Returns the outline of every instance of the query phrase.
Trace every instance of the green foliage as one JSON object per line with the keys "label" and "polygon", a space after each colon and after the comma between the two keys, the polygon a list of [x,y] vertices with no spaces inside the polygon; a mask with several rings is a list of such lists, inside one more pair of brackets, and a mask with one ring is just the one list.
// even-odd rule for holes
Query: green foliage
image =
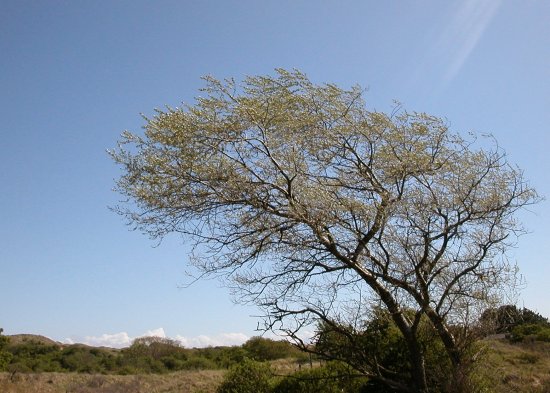
{"label": "green foliage", "polygon": [[[342,361],[353,367],[357,372],[375,376],[368,383],[369,391],[376,392],[394,391],[378,381],[384,378],[399,376],[399,380],[406,385],[412,385],[411,375],[412,371],[410,352],[404,338],[387,311],[377,309],[370,320],[366,321],[362,329],[357,329],[349,326],[331,325],[325,323],[320,325],[315,351],[318,355],[326,359],[334,359]],[[428,384],[435,392],[444,390],[452,372],[449,360],[442,342],[432,326],[426,319],[421,319],[418,330],[418,336],[426,368],[426,376]]]}
{"label": "green foliage", "polygon": [[123,372],[128,374],[139,373],[159,373],[184,369],[185,362],[189,359],[187,352],[177,341],[165,338],[157,337],[142,337],[133,341],[131,346],[122,350],[118,362]]}
{"label": "green foliage", "polygon": [[482,315],[480,320],[481,324],[490,326],[495,333],[510,333],[515,327],[526,324],[531,325],[540,325],[550,327],[549,320],[537,313],[527,308],[520,309],[514,305],[504,305],[497,308],[491,308],[485,311]]}
{"label": "green foliage", "polygon": [[217,390],[217,393],[269,393],[271,390],[270,382],[272,375],[270,368],[267,364],[257,362],[250,360],[245,360],[230,370]]}
{"label": "green foliage", "polygon": [[347,366],[337,362],[330,362],[323,366],[318,368],[307,369],[282,378],[274,387],[273,393],[337,393],[346,392],[353,393],[362,391],[367,381],[365,377],[358,376],[356,372]]}
{"label": "green foliage", "polygon": [[197,356],[189,359],[182,363],[181,369],[191,370],[212,369],[220,368],[213,360],[203,357]]}
{"label": "green foliage", "polygon": [[8,344],[10,340],[9,341],[9,337],[3,335],[3,328],[0,328],[0,351],[4,349]]}
{"label": "green foliage", "polygon": [[507,336],[512,342],[520,342],[525,340],[550,342],[550,323],[548,319],[537,313],[527,308],[520,309],[513,305],[506,305],[495,309],[493,308],[485,311],[480,319],[481,325],[490,326],[495,333],[508,333]]}
{"label": "green foliage", "polygon": [[250,358],[259,361],[272,360],[293,357],[300,357],[303,353],[286,341],[278,341],[261,337],[252,337],[243,345],[243,349],[247,352]]}
{"label": "green foliage", "polygon": [[142,337],[135,339],[130,347],[126,351],[129,356],[139,357],[140,356],[148,356],[158,360],[159,359],[166,356],[185,357],[183,348],[181,346],[177,341],[171,339],[160,337],[150,336],[152,337]]}
{"label": "green foliage", "polygon": [[534,341],[539,341],[550,342],[550,327],[542,324],[522,324],[513,328],[510,335],[510,340],[513,342],[519,342],[527,340]]}
{"label": "green foliage", "polygon": [[4,351],[0,351],[0,371],[6,371],[7,369],[8,364],[11,362],[13,355],[11,355],[11,353]]}
{"label": "green foliage", "polygon": [[3,328],[0,328],[0,371],[5,371],[12,358],[12,354],[5,350],[10,341],[9,339],[10,338],[3,335]]}
{"label": "green foliage", "polygon": [[19,372],[65,372],[123,374],[139,374],[162,373],[184,370],[227,369],[240,363],[245,359],[254,357],[263,360],[270,360],[292,356],[297,358],[301,353],[288,343],[264,339],[252,339],[247,347],[216,347],[189,349],[183,348],[177,341],[156,337],[144,337],[136,339],[130,347],[119,350],[89,347],[82,345],[59,345],[38,341],[33,339],[11,344],[8,337],[0,335],[0,371],[7,370]]}

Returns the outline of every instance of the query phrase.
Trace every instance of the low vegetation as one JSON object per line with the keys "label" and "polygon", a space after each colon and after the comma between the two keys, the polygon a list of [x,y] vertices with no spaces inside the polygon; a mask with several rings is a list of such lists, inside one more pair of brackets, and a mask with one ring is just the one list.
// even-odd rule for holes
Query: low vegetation
{"label": "low vegetation", "polygon": [[[364,333],[355,336],[347,331],[321,325],[317,344],[309,349],[309,353],[302,352],[287,342],[254,337],[241,346],[230,347],[184,348],[177,342],[166,338],[146,337],[136,339],[130,347],[122,349],[98,348],[81,345],[65,345],[33,335],[2,336],[0,328],[0,391],[10,393],[34,391],[57,393],[62,392],[78,393],[101,392],[106,393],[145,392],[238,393],[334,393],[339,392],[384,393],[393,391],[375,379],[368,379],[349,363],[369,363],[369,356],[376,356],[380,364],[395,373],[407,374],[406,350],[390,319],[382,312],[366,326]],[[486,311],[480,320],[479,329],[485,338],[478,340],[472,348],[478,361],[469,371],[469,386],[447,386],[438,379],[438,370],[446,365],[437,357],[441,349],[426,324],[424,342],[430,371],[431,391],[440,392],[550,393],[550,324],[547,319],[527,309],[518,309],[512,305]],[[316,346],[323,346],[320,351],[326,356],[315,355]],[[343,356],[348,362],[340,361]]]}
{"label": "low vegetation", "polygon": [[10,343],[9,337],[1,336],[4,344],[0,349],[0,371],[24,373],[37,372],[73,372],[93,374],[117,374],[121,375],[160,374],[184,370],[206,370],[227,369],[248,359],[262,361],[289,358],[305,359],[307,356],[287,342],[258,337],[254,337],[242,346],[197,348],[184,348],[177,341],[158,337],[144,337],[136,339],[130,347],[119,350],[108,348],[97,348],[80,344],[66,345],[45,340],[30,335]]}

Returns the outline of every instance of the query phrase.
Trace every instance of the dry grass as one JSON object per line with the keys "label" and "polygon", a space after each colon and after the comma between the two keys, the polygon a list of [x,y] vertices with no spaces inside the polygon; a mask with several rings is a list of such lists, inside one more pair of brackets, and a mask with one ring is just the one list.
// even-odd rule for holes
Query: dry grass
{"label": "dry grass", "polygon": [[502,340],[492,340],[487,342],[488,346],[488,351],[480,366],[481,377],[485,380],[488,392],[503,393],[550,393],[550,343],[537,342],[531,343],[512,344]]}
{"label": "dry grass", "polygon": [[187,371],[158,375],[121,376],[115,375],[94,375],[67,373],[14,374],[0,373],[0,393],[26,393],[30,392],[49,393],[214,393],[217,387],[221,383],[225,370],[203,370],[201,371]]}

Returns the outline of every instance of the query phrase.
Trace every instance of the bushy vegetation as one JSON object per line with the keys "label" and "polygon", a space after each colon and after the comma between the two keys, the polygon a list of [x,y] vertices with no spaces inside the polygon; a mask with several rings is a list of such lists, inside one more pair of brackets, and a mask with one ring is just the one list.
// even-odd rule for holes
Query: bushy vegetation
{"label": "bushy vegetation", "polygon": [[5,336],[2,335],[3,330],[4,329],[0,328],[0,371],[4,371],[9,363],[10,363],[12,356],[9,352],[5,350],[5,349],[9,342],[9,338]]}
{"label": "bushy vegetation", "polygon": [[493,333],[511,333],[515,328],[526,325],[535,325],[543,327],[550,327],[550,323],[547,318],[525,307],[520,309],[514,305],[504,305],[497,308],[491,308],[486,310],[482,315],[480,322]]}
{"label": "bushy vegetation", "polygon": [[541,324],[524,324],[514,327],[511,331],[509,337],[512,342],[531,341],[537,341],[550,342],[550,326],[546,326]]}
{"label": "bushy vegetation", "polygon": [[368,392],[368,379],[360,375],[348,366],[338,362],[329,362],[320,367],[305,369],[284,377],[274,385],[273,393],[338,393],[345,392],[349,393]]}
{"label": "bushy vegetation", "polygon": [[305,354],[287,341],[279,341],[258,337],[253,337],[246,342],[243,346],[243,348],[251,359],[258,361],[266,361],[291,357],[296,358],[304,358]]}
{"label": "bushy vegetation", "polygon": [[[317,346],[312,350],[325,360],[336,360],[345,362],[352,367],[356,373],[370,376],[369,391],[376,392],[391,392],[413,384],[410,376],[413,371],[409,350],[404,337],[400,333],[389,313],[381,309],[373,311],[371,318],[358,326],[349,326],[323,323],[319,326]],[[432,392],[446,392],[450,382],[458,383],[455,377],[450,363],[446,355],[443,343],[428,320],[423,319],[419,322],[418,335],[426,367],[426,378]],[[399,376],[400,385],[392,386],[389,377]],[[464,351],[470,349],[465,347]]]}
{"label": "bushy vegetation", "polygon": [[131,346],[120,350],[90,347],[83,345],[64,345],[56,343],[47,343],[31,339],[11,344],[8,337],[0,335],[0,371],[21,372],[69,372],[115,374],[139,374],[162,373],[185,370],[226,369],[242,363],[245,359],[266,360],[305,356],[288,342],[277,341],[259,337],[252,338],[242,346],[228,347],[184,348],[177,341],[158,337],[144,337],[134,340]]}
{"label": "bushy vegetation", "polygon": [[216,393],[271,393],[271,382],[272,376],[270,368],[268,364],[245,359],[245,360],[231,369],[228,373],[219,387]]}
{"label": "bushy vegetation", "polygon": [[366,392],[368,379],[358,374],[348,366],[338,362],[328,362],[321,366],[312,368],[308,368],[286,375],[277,375],[268,363],[248,360],[232,368],[226,375],[222,383],[217,389],[217,393],[338,393],[347,392],[351,393]]}
{"label": "bushy vegetation", "polygon": [[[30,337],[19,339],[3,336],[0,328],[0,371],[8,371],[12,374],[48,372],[125,375],[148,374],[161,374],[184,370],[228,370],[218,388],[217,393],[287,393],[299,392],[334,393],[338,392],[369,393],[390,393],[396,389],[384,379],[385,372],[397,376],[405,386],[413,383],[409,378],[412,366],[408,347],[387,311],[378,309],[371,314],[369,319],[354,327],[320,322],[315,345],[306,346],[301,350],[287,342],[258,337],[253,337],[241,346],[228,347],[184,348],[177,341],[156,337],[137,338],[129,347],[123,349],[99,348],[76,344],[66,345]],[[479,325],[492,327],[481,331],[487,334],[495,332],[506,334],[507,340],[499,341],[518,350],[507,361],[519,365],[542,367],[550,363],[547,355],[536,348],[548,348],[550,340],[550,323],[546,318],[526,308],[519,309],[514,306],[504,306],[484,312]],[[489,388],[497,383],[490,374],[472,364],[459,375],[455,375],[444,353],[445,348],[429,320],[421,319],[418,326],[420,342],[426,364],[426,378],[432,392],[452,392],[493,391]],[[278,359],[291,359],[294,370],[288,369],[282,371],[276,366]],[[470,346],[462,350],[476,352],[475,358],[479,353],[480,344],[473,339]],[[300,367],[301,363],[312,356],[318,366]],[[516,374],[510,372],[504,384],[512,386]],[[492,352],[487,359],[502,363],[498,353]],[[460,327],[455,325],[453,334],[460,334]],[[538,378],[546,385],[550,386],[550,380]],[[522,382],[528,378],[518,374]],[[371,372],[375,367],[380,373]],[[507,351],[514,351],[502,346]]]}
{"label": "bushy vegetation", "polygon": [[550,342],[550,323],[548,319],[537,313],[525,307],[521,309],[513,305],[505,305],[498,308],[489,309],[484,312],[480,321],[482,326],[488,328],[489,332],[500,333],[504,333],[511,342],[533,341]]}

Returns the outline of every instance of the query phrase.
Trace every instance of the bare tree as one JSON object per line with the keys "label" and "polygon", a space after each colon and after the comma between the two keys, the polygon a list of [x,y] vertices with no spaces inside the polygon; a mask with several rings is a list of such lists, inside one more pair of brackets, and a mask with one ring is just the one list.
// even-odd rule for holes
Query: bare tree
{"label": "bare tree", "polygon": [[476,139],[467,140],[450,131],[442,119],[422,113],[410,113],[400,108],[390,115],[366,110],[361,87],[345,90],[331,84],[315,85],[299,71],[277,70],[277,75],[248,77],[242,83],[205,77],[206,87],[195,105],[160,111],[146,123],[144,136],[124,132],[119,148],[110,154],[124,168],[117,189],[133,203],[117,209],[137,228],[156,238],[176,231],[191,238],[195,246],[191,261],[205,275],[217,275],[228,278],[242,301],[253,301],[265,310],[266,328],[281,331],[299,341],[300,330],[320,322],[356,327],[375,303],[385,307],[407,343],[411,361],[413,386],[405,386],[375,367],[362,372],[406,391],[428,391],[423,350],[418,338],[421,319],[426,318],[435,329],[455,370],[464,362],[462,333],[452,325],[468,326],[478,306],[491,301],[514,274],[514,267],[508,264],[504,252],[524,230],[514,217],[517,210],[537,201],[537,194],[526,182],[521,171],[509,164],[505,154],[491,138],[488,148],[477,148]]}

